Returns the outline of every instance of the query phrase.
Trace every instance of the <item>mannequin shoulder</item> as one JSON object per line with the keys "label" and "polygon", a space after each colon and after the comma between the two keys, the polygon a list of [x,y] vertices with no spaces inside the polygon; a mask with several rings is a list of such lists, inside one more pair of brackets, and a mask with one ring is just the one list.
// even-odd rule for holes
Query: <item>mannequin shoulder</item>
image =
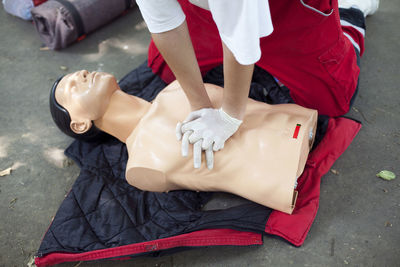
{"label": "mannequin shoulder", "polygon": [[163,92],[173,92],[182,91],[182,87],[181,86],[177,80],[174,81],[166,86],[162,91]]}

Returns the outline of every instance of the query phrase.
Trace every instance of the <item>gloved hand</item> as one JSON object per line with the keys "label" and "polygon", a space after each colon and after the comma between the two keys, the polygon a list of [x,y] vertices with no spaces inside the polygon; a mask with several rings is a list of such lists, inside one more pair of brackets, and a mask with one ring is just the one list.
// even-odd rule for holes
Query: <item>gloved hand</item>
{"label": "gloved hand", "polygon": [[189,143],[194,145],[193,149],[194,165],[195,168],[200,168],[201,164],[201,156],[202,150],[205,150],[206,155],[207,167],[212,170],[213,166],[213,151],[217,151],[223,148],[225,141],[235,133],[241,124],[242,121],[232,117],[221,109],[205,108],[190,113],[183,123],[178,123],[176,129],[176,135],[178,140],[182,139],[181,152],[184,157],[188,155]]}

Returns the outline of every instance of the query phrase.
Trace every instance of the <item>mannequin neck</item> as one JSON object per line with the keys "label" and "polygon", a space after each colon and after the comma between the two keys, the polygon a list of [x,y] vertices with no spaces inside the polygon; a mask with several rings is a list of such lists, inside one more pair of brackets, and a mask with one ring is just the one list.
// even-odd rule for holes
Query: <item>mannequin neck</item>
{"label": "mannequin neck", "polygon": [[137,125],[140,120],[150,107],[152,104],[142,99],[125,93],[121,90],[116,90],[110,98],[110,102],[107,109],[102,117],[94,121],[94,124],[101,130],[115,137],[121,141],[125,143],[127,139]]}

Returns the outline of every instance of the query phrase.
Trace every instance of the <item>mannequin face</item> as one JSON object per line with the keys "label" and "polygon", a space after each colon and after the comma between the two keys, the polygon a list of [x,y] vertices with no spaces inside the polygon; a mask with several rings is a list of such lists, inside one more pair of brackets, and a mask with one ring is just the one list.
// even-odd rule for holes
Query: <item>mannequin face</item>
{"label": "mannequin face", "polygon": [[91,126],[93,121],[102,117],[108,105],[112,95],[119,87],[114,76],[110,74],[101,72],[90,72],[84,70],[66,75],[59,83],[56,89],[55,95],[56,101],[69,112],[71,119],[71,130],[79,134],[86,132]]}

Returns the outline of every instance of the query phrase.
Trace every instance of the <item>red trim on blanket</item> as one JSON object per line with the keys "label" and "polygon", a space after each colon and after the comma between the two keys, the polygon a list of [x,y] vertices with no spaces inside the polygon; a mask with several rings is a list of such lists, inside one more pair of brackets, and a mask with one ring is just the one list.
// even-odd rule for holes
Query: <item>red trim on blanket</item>
{"label": "red trim on blanket", "polygon": [[245,232],[229,229],[207,229],[177,236],[139,243],[112,248],[104,249],[81,253],[72,253],[56,252],[48,254],[42,257],[35,258],[35,263],[37,267],[48,266],[64,262],[87,261],[112,258],[149,252],[169,249],[177,247],[191,247],[210,246],[233,245],[245,246],[254,245],[262,245],[262,237],[260,233]]}
{"label": "red trim on blanket", "polygon": [[270,215],[266,224],[265,233],[276,235],[282,237],[291,243],[296,246],[301,246],[304,242],[306,236],[309,231],[314,220],[319,206],[320,184],[321,177],[327,173],[333,164],[348,147],[361,128],[361,124],[350,119],[344,118],[330,118],[328,128],[324,137],[321,142],[309,156],[303,173],[298,180],[298,196],[295,209],[291,215],[277,211],[273,211]]}
{"label": "red trim on blanket", "polygon": [[76,41],[79,42],[86,38],[87,35],[85,34],[81,35],[83,36],[78,37]]}

